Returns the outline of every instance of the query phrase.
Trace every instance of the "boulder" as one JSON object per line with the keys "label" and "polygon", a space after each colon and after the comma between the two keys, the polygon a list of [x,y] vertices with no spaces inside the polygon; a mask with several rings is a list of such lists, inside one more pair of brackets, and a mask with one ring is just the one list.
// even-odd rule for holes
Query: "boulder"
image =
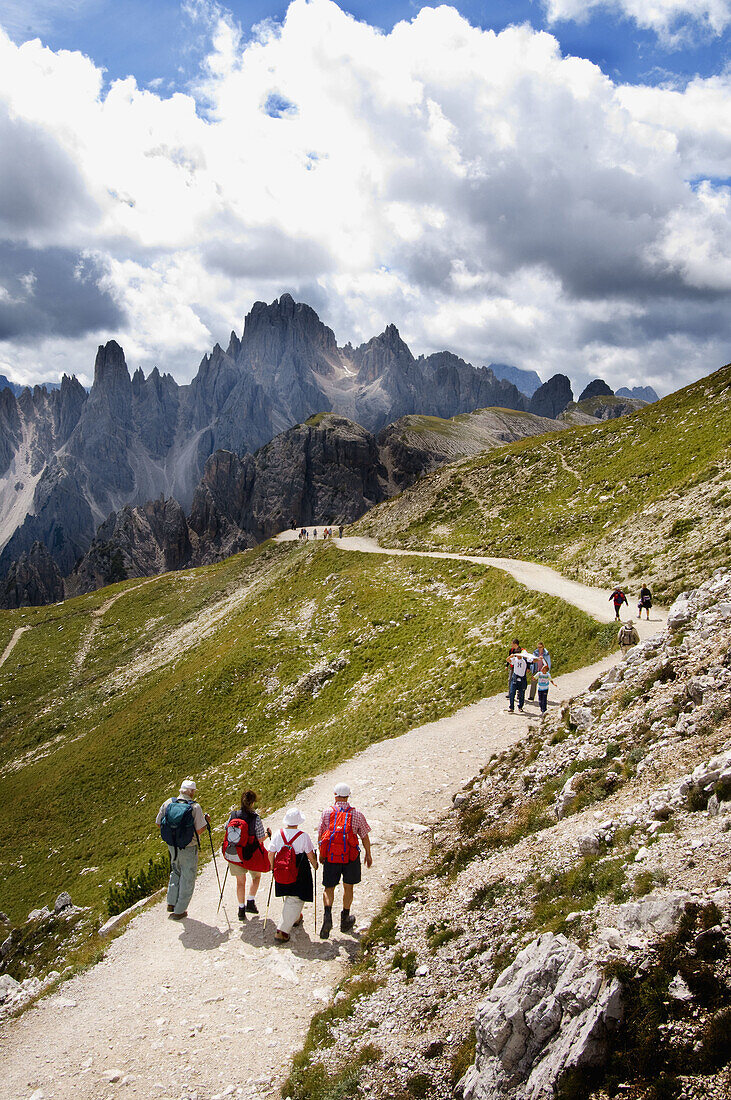
{"label": "boulder", "polygon": [[614,917],[614,924],[620,930],[645,932],[654,935],[663,935],[676,929],[690,899],[690,895],[683,891],[655,891],[638,900],[624,903],[617,908]]}
{"label": "boulder", "polygon": [[459,1085],[464,1100],[495,1100],[499,1097],[509,1097],[513,1100],[539,1100],[553,1096],[562,1077],[569,1069],[601,1065],[606,1056],[609,1037],[622,1018],[621,985],[614,979],[608,981],[594,962],[564,936],[546,933],[519,953],[512,965],[500,975],[476,1015],[476,1060]]}
{"label": "boulder", "polygon": [[64,891],[59,894],[54,904],[54,912],[58,913],[74,904],[69,893]]}

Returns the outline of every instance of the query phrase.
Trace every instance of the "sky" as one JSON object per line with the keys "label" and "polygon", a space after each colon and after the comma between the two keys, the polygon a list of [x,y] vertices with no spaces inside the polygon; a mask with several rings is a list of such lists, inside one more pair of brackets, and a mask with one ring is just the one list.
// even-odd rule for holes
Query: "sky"
{"label": "sky", "polygon": [[544,380],[560,370],[578,386],[601,376],[614,387],[651,384],[663,394],[731,361],[731,0],[471,0],[444,7],[400,0],[306,0],[221,3],[199,0],[0,0],[0,373],[22,383],[58,379],[64,371],[90,383],[96,347],[112,337],[123,345],[130,369],[159,367],[188,382],[206,352],[239,331],[252,304],[288,293],[314,307],[342,344],[363,342],[394,322],[415,355],[448,349],[478,365],[499,362],[537,371]]}

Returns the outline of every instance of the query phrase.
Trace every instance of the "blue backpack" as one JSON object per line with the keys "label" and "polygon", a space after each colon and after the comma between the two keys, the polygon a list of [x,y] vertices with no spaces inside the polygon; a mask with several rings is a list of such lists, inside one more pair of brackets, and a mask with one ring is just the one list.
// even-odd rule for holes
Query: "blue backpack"
{"label": "blue backpack", "polygon": [[181,798],[174,798],[167,807],[160,823],[160,832],[162,840],[174,847],[176,857],[178,851],[187,847],[195,836],[197,837],[193,819],[193,803]]}

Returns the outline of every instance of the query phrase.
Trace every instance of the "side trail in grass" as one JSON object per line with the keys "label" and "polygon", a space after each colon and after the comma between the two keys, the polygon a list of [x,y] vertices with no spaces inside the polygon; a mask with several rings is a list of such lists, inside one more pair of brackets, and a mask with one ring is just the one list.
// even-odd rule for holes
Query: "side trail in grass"
{"label": "side trail in grass", "polygon": [[23,633],[31,628],[28,626],[23,626],[16,628],[13,634],[0,657],[0,668],[10,656],[18,641]]}
{"label": "side trail in grass", "polygon": [[[259,900],[260,917],[238,924],[234,883],[228,878],[225,903],[217,917],[218,885],[211,862],[200,875],[187,919],[178,924],[167,919],[164,899],[136,917],[96,967],[76,976],[17,1020],[6,1023],[0,1042],[3,1071],[0,1087],[1,1100],[21,1100],[36,1095],[36,1100],[96,1100],[117,1095],[124,1080],[124,1095],[179,1100],[197,1093],[198,1100],[234,1095],[249,1098],[274,1097],[287,1074],[292,1053],[301,1047],[311,1016],[329,1000],[357,946],[357,937],[334,933],[329,941],[318,940],[312,906],[305,907],[305,926],[295,931],[287,947],[274,946],[273,933],[281,902],[272,901],[269,926],[262,930],[267,895],[263,884]],[[523,736],[538,707],[526,703],[526,716],[506,714],[505,695],[497,694],[403,735],[373,745],[314,781],[296,800],[306,816],[306,829],[315,832],[321,809],[329,804],[334,783],[347,780],[371,824],[374,865],[357,891],[354,907],[360,928],[366,925],[384,902],[393,883],[424,860],[430,846],[430,827],[450,808],[452,795],[491,756]],[[564,580],[535,573],[535,580],[560,586],[556,593],[605,619],[612,614],[605,595]],[[611,657],[567,675],[559,675],[550,700],[554,707],[582,690],[617,658]],[[651,623],[640,626],[643,638],[658,629],[662,620],[655,609]],[[373,550],[359,540],[342,540],[344,549]],[[267,823],[276,829],[282,815],[277,813]],[[524,563],[510,562],[505,566],[522,572]]]}

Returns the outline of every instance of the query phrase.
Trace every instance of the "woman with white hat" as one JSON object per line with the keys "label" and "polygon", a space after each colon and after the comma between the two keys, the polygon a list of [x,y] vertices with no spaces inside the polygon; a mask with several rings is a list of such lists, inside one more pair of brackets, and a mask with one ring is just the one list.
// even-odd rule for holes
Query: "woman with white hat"
{"label": "woman with white hat", "polygon": [[[280,943],[289,941],[291,929],[302,922],[302,911],[304,903],[313,900],[313,882],[310,864],[315,871],[318,865],[312,838],[299,827],[304,823],[304,815],[296,808],[290,808],[284,815],[283,828],[275,833],[271,840],[269,857],[275,884],[275,895],[284,899],[281,919],[275,933],[275,940]],[[295,866],[294,881],[285,881],[292,876],[279,871],[280,867],[285,868],[290,861]]]}

